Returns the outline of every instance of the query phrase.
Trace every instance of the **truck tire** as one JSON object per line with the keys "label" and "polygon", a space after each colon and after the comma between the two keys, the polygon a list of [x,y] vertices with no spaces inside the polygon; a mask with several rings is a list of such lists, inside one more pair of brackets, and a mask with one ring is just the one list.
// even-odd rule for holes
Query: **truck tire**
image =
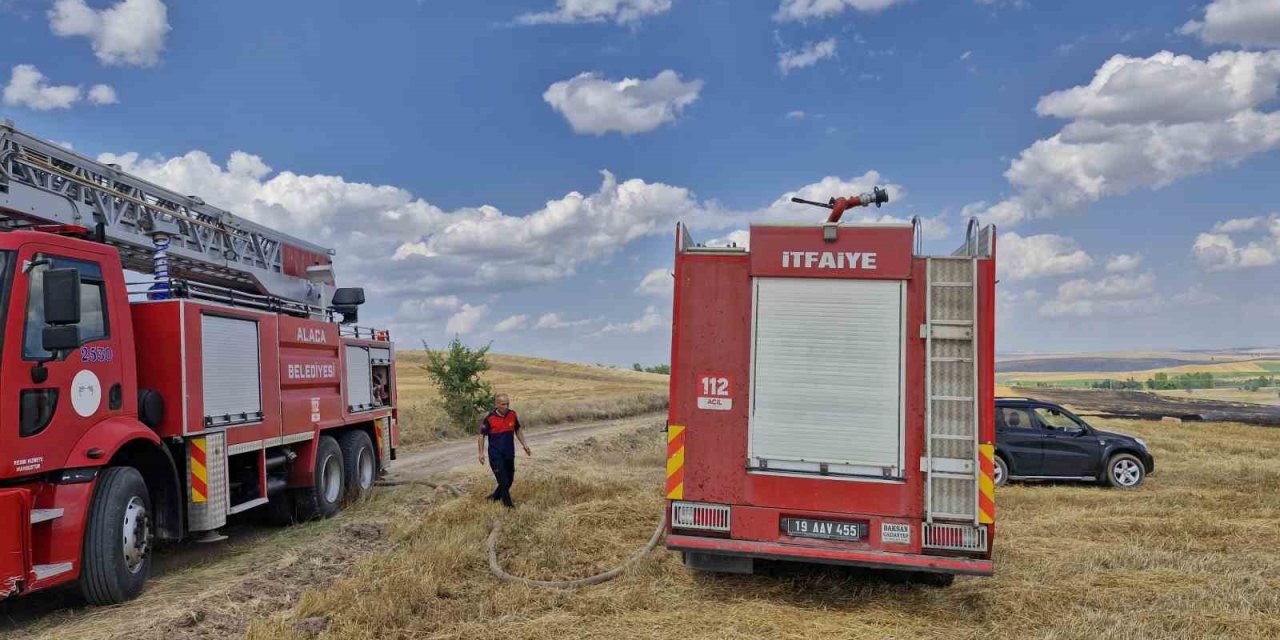
{"label": "truck tire", "polygon": [[343,457],[345,494],[347,502],[354,502],[368,497],[372,492],[377,473],[377,460],[370,438],[364,431],[352,430],[340,435],[338,441]]}
{"label": "truck tire", "polygon": [[1136,456],[1126,453],[1119,453],[1110,457],[1106,464],[1105,471],[1107,483],[1114,488],[1129,489],[1139,486],[1145,478],[1145,469],[1141,461]]}
{"label": "truck tire", "polygon": [[339,511],[345,494],[342,450],[332,436],[321,436],[317,442],[313,486],[299,490],[294,495],[296,511],[299,521],[330,518]]}
{"label": "truck tire", "polygon": [[295,510],[293,497],[289,491],[282,491],[277,495],[271,496],[268,502],[261,510],[260,518],[263,523],[270,526],[282,527],[291,525],[295,523]]}
{"label": "truck tire", "polygon": [[152,505],[145,481],[140,473],[132,467],[111,467],[103,470],[98,476],[90,507],[83,541],[82,564],[79,586],[85,600],[92,605],[111,605],[127,601],[141,594],[149,573],[154,528],[150,517]]}
{"label": "truck tire", "polygon": [[1008,477],[1009,473],[1007,463],[1002,456],[996,455],[994,459],[994,485],[997,487],[1005,486],[1008,482]]}

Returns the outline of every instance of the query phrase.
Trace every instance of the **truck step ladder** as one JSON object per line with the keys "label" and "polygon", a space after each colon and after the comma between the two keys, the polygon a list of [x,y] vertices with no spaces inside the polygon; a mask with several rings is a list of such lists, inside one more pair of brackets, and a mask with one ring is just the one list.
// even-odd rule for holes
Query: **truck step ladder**
{"label": "truck step ladder", "polygon": [[162,232],[170,244],[164,249],[173,277],[275,297],[321,308],[328,306],[333,292],[332,251],[208,205],[198,196],[182,195],[121,171],[117,166],[97,162],[61,146],[24,133],[8,121],[0,121],[0,216],[38,224],[77,225],[92,230],[101,227],[104,241],[118,248],[125,268],[144,273],[155,272],[156,234]]}
{"label": "truck step ladder", "polygon": [[977,363],[978,346],[974,323],[977,313],[977,260],[968,255],[927,258],[927,279],[926,323],[921,327],[921,335],[926,341],[927,354],[925,387],[926,399],[926,452],[921,467],[926,476],[926,520],[931,524],[937,520],[978,524],[978,482],[979,472]]}
{"label": "truck step ladder", "polygon": [[32,509],[30,519],[32,524],[36,524],[54,520],[60,518],[64,515],[64,508],[37,509]]}

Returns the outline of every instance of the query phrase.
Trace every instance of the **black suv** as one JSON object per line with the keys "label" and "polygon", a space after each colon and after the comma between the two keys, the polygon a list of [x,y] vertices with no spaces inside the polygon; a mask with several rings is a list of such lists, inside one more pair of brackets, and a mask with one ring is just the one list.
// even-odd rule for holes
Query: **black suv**
{"label": "black suv", "polygon": [[1119,488],[1132,488],[1140,485],[1146,475],[1154,472],[1154,460],[1144,441],[1133,436],[1097,430],[1059,405],[1023,398],[997,398],[996,403],[996,454],[995,485],[1000,486],[1011,480],[1075,480],[1101,482]]}

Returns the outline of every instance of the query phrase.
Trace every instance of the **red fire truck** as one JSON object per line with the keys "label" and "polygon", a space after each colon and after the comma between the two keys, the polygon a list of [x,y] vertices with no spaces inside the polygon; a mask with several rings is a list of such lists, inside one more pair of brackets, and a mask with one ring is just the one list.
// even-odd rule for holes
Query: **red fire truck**
{"label": "red fire truck", "polygon": [[[354,325],[363,290],[333,287],[332,252],[207,205],[198,197],[178,194],[24,133],[6,121],[0,125],[0,316],[3,325],[0,361],[0,599],[77,581],[91,604],[117,603],[136,596],[144,586],[155,542],[187,538],[216,539],[230,515],[261,507],[274,521],[332,516],[346,501],[365,495],[394,455],[397,440],[394,355],[387,333]],[[148,282],[126,283],[130,273],[151,273]]]}
{"label": "red fire truck", "polygon": [[666,496],[670,506],[668,548],[682,552],[686,566],[704,570],[751,573],[756,559],[849,565],[910,572],[930,582],[948,584],[956,574],[990,575],[995,513],[993,475],[995,229],[970,223],[965,246],[950,256],[923,256],[916,251],[918,224],[839,224],[844,208],[888,201],[882,189],[873,193],[829,202],[833,216],[821,225],[752,225],[748,248],[694,245],[685,227],[677,229]]}

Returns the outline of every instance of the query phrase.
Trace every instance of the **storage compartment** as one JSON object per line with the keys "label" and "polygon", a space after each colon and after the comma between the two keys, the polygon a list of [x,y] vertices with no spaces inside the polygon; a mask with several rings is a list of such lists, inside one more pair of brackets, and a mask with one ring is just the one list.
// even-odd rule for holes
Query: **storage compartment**
{"label": "storage compartment", "polygon": [[204,347],[202,365],[204,421],[206,427],[222,426],[260,422],[263,417],[261,397],[261,368],[259,346],[258,322],[252,320],[207,314],[201,316],[201,343]]}
{"label": "storage compartment", "polygon": [[361,346],[346,345],[346,368],[348,411],[353,412],[364,411],[374,408],[372,388],[373,384],[370,348]]}
{"label": "storage compartment", "polygon": [[754,470],[895,478],[903,477],[903,327],[904,287],[902,281],[804,278],[756,278],[750,428],[750,465]]}

